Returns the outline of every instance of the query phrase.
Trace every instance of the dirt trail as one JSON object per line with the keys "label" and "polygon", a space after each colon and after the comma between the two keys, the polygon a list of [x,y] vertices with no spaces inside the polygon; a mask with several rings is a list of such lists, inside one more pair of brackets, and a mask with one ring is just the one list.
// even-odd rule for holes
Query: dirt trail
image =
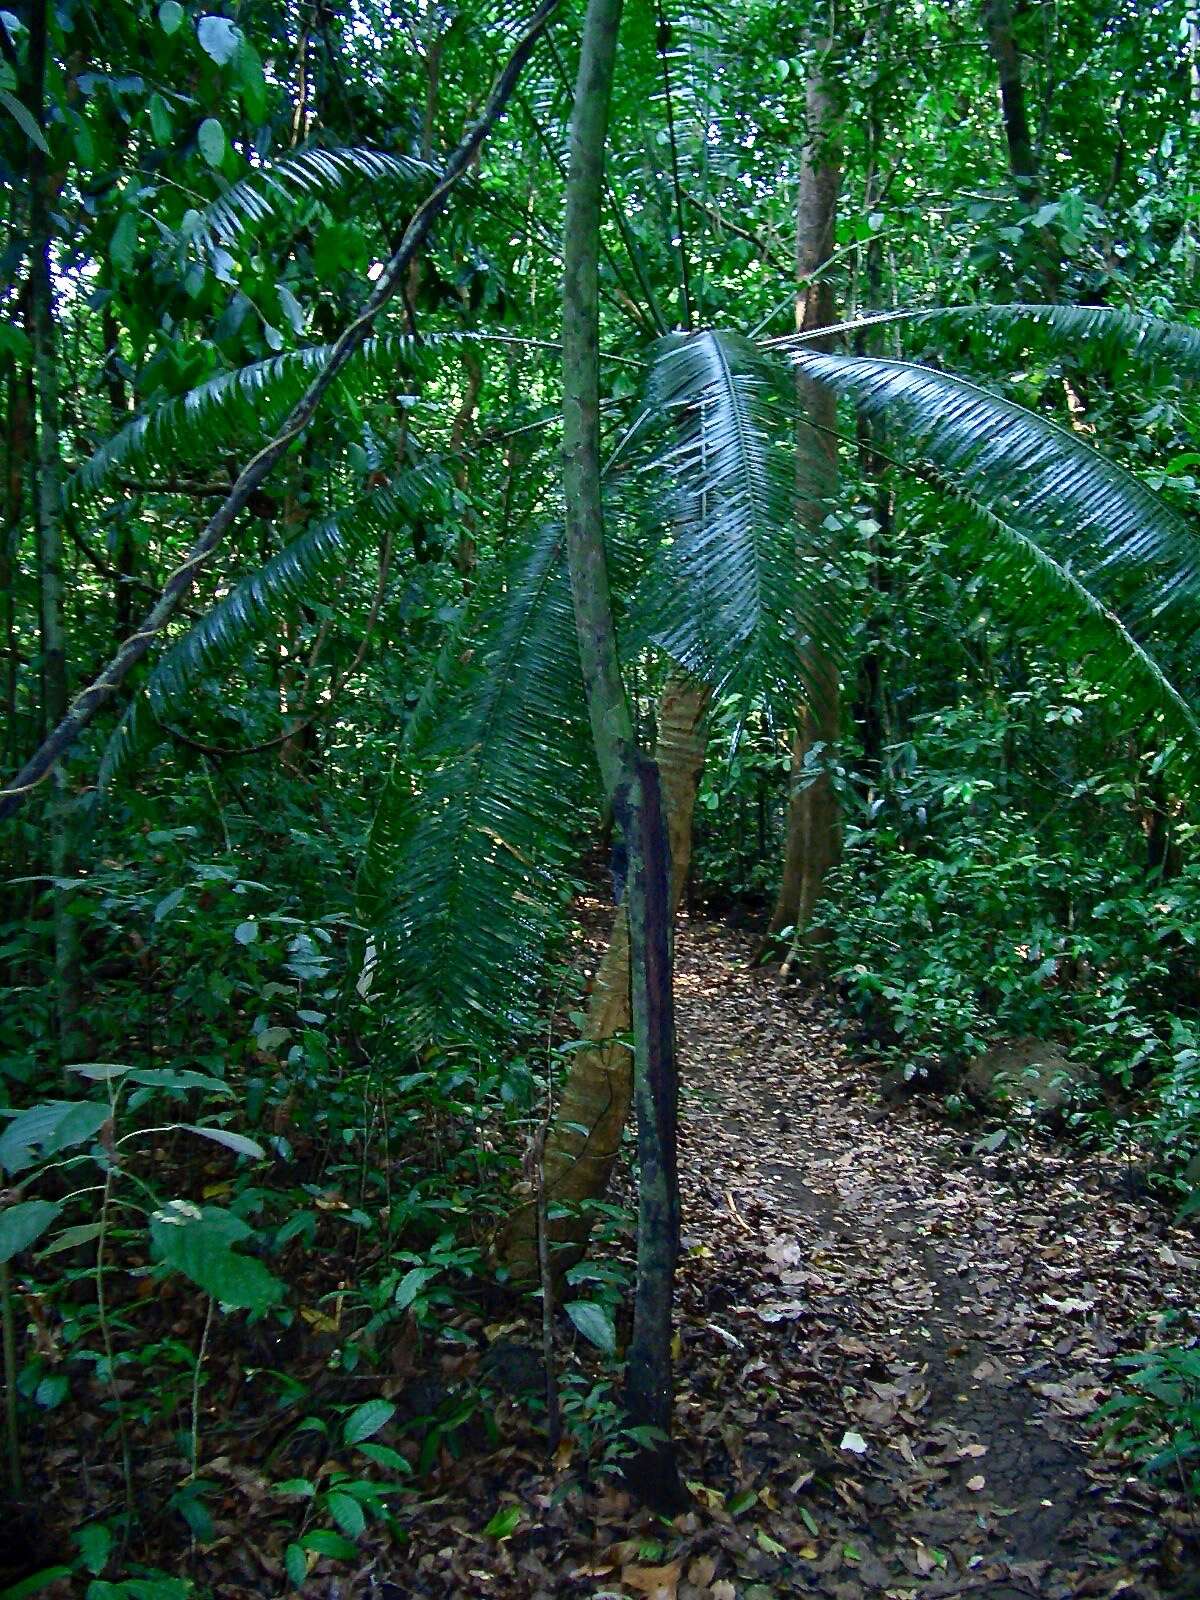
{"label": "dirt trail", "polygon": [[[1200,1295],[1200,1246],[1160,1208],[1122,1193],[1120,1167],[1052,1144],[995,1156],[971,1154],[978,1132],[953,1128],[916,1103],[882,1111],[876,1080],[841,1043],[831,1010],[748,966],[751,942],[723,928],[685,920],[678,941],[678,1018],[684,1098],[680,1131],[685,1233],[678,1308],[676,1439],[693,1506],[670,1524],[640,1511],[571,1436],[548,1471],[539,1416],[517,1397],[497,1407],[498,1446],[443,1455],[424,1498],[398,1511],[409,1544],[378,1544],[351,1588],[328,1587],[329,1600],[494,1597],[515,1600],[772,1600],[788,1596],[897,1600],[1079,1600],[1091,1596],[1146,1600],[1200,1596],[1197,1528],[1176,1496],[1150,1489],[1094,1449],[1088,1422],[1122,1352],[1144,1348],[1172,1310],[1183,1314],[1175,1338],[1195,1328]],[[480,1343],[448,1358],[466,1395],[477,1378],[481,1343],[502,1339],[533,1393],[540,1385],[540,1324],[525,1307],[493,1329],[462,1323]],[[560,1379],[568,1396],[603,1395],[616,1374],[562,1317],[559,1324]],[[593,961],[601,948],[611,911],[593,902],[582,908]],[[612,1248],[629,1271],[633,1241],[625,1234]],[[512,1533],[496,1538],[494,1518],[507,1518]]]}
{"label": "dirt trail", "polygon": [[680,1434],[696,1426],[713,1445],[696,1469],[756,1493],[753,1536],[723,1543],[736,1569],[734,1592],[750,1595],[977,1594],[999,1600],[1114,1594],[1200,1594],[1195,1535],[1184,1516],[1095,1453],[1085,1425],[1122,1352],[1143,1347],[1164,1312],[1200,1308],[1198,1240],[1158,1207],[1122,1195],[1120,1166],[1050,1145],[994,1156],[972,1154],[974,1139],[914,1105],[881,1112],[873,1078],[850,1058],[822,1007],[747,969],[747,945],[726,930],[694,925],[679,939],[679,1028],[685,1102],[680,1170],[685,1174],[684,1358]]}

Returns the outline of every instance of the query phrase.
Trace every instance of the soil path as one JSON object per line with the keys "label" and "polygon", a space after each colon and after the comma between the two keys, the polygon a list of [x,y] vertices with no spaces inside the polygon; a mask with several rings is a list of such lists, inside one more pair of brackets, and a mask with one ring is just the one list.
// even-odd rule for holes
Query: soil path
{"label": "soil path", "polygon": [[[1088,1596],[1148,1600],[1200,1597],[1200,1555],[1194,1518],[1178,1496],[1148,1487],[1095,1447],[1092,1413],[1109,1391],[1122,1353],[1196,1332],[1200,1292],[1200,1246],[1161,1206],[1128,1196],[1119,1164],[1048,1142],[979,1155],[980,1129],[956,1128],[917,1103],[882,1110],[875,1075],[852,1058],[829,1008],[749,967],[750,941],[722,927],[685,920],[678,940],[678,1025],[684,1094],[680,1129],[684,1228],[678,1307],[676,1440],[694,1506],[669,1524],[638,1510],[616,1484],[585,1465],[578,1426],[548,1473],[538,1417],[527,1405],[542,1383],[537,1313],[478,1331],[523,1379],[526,1395],[498,1408],[500,1449],[443,1461],[433,1495],[403,1514],[410,1542],[403,1560],[383,1549],[354,1590],[375,1600],[501,1595],[506,1600],[769,1600],[790,1596],[896,1600],[1081,1600]],[[614,1373],[560,1318],[560,1378],[574,1417],[615,1415],[606,1393]],[[594,903],[583,907],[587,949],[597,958],[612,912]],[[610,1248],[629,1273],[633,1243],[627,1234]],[[469,1389],[478,1357],[456,1357]]]}
{"label": "soil path", "polygon": [[[721,1542],[736,1593],[753,1600],[781,1594],[979,1596],[1010,1600],[1041,1596],[1200,1594],[1200,1556],[1186,1512],[1097,1455],[1086,1420],[1107,1392],[1120,1353],[1142,1348],[1174,1313],[1194,1331],[1200,1291],[1197,1238],[1154,1204],[1129,1198],[1119,1165],[1051,1144],[980,1155],[976,1139],[913,1104],[882,1111],[873,1078],[849,1056],[825,1008],[747,967],[748,943],[724,929],[693,924],[680,936],[678,1013],[685,1094],[681,1157],[685,1206],[680,1433],[709,1441],[694,1469],[718,1485],[733,1522]],[[681,1567],[680,1600],[715,1592],[707,1565]]]}

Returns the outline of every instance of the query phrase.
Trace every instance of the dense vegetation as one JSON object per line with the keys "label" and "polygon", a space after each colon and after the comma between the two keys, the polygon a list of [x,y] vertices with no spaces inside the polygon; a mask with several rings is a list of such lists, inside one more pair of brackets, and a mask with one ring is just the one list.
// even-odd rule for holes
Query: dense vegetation
{"label": "dense vegetation", "polygon": [[[249,1452],[273,1483],[285,1584],[353,1567],[367,1525],[399,1535],[396,1504],[436,1496],[439,1462],[496,1446],[497,1364],[396,1406],[396,1376],[418,1385],[515,1319],[532,1319],[553,1380],[528,1406],[552,1459],[574,1450],[584,1490],[615,1475],[666,1511],[685,1501],[671,1454],[671,1280],[678,1249],[669,927],[673,902],[761,933],[760,959],[826,996],[869,1059],[993,1151],[1035,1137],[1021,1099],[980,1101],[968,1065],[994,1045],[1034,1037],[1078,1068],[1051,1130],[1077,1153],[1120,1151],[1152,1205],[1186,1215],[1200,1175],[1200,869],[1195,856],[1200,330],[1200,19],[1187,0],[812,0],[549,0],[517,16],[509,4],[33,0],[0,18],[0,175],[5,199],[1,579],[3,598],[0,1226],[7,1492],[22,1545],[0,1574],[14,1596],[73,1581],[93,1600],[203,1592],[221,1488],[204,1464]],[[1196,1324],[1185,1317],[1114,1406],[1121,1439],[1200,1489]],[[581,895],[621,903],[610,953],[587,985],[576,948]],[[80,1458],[103,1467],[54,1517],[29,1515]],[[634,1272],[626,1174],[632,1149],[640,1199]],[[292,1467],[311,1433],[328,1445],[320,1473]]]}

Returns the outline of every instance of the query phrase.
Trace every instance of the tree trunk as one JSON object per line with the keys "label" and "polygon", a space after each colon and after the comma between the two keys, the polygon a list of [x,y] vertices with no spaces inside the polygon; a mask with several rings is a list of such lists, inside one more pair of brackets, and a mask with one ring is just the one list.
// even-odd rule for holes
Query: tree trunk
{"label": "tree trunk", "polygon": [[[585,1203],[604,1197],[628,1117],[633,1091],[632,1063],[626,1046],[611,1042],[630,1028],[629,938],[624,907],[617,910],[609,945],[594,979],[584,1036],[596,1046],[573,1053],[556,1118],[546,1138],[544,1165],[547,1205],[570,1207],[568,1215],[552,1218],[547,1225],[556,1276],[583,1256],[593,1223]],[[694,680],[674,676],[666,683],[659,702],[656,762],[660,773],[671,860],[671,914],[681,901],[690,866],[694,804],[705,755],[705,718],[711,690]],[[499,1254],[515,1277],[524,1282],[537,1276],[536,1210],[526,1203],[510,1216],[498,1245]]]}
{"label": "tree trunk", "polygon": [[674,1510],[685,1500],[671,1444],[672,1396],[671,1317],[679,1212],[675,1147],[677,1086],[674,1053],[670,864],[658,766],[639,750],[619,663],[604,544],[599,421],[599,231],[605,147],[622,0],[588,0],[572,117],[564,235],[563,372],[564,385],[563,478],[567,551],[584,683],[598,764],[625,842],[628,866],[624,899],[629,935],[635,1095],[638,1108],[638,1242],[633,1334],[627,1354],[626,1408],[632,1425],[646,1431],[625,1466],[626,1479],[638,1497],[662,1510]]}
{"label": "tree trunk", "polygon": [[[65,582],[58,373],[53,300],[51,205],[54,195],[44,150],[30,143],[29,190],[31,245],[29,304],[36,437],[35,478],[32,495],[36,535],[41,657],[41,715],[43,730],[57,726],[67,714],[69,694],[64,606]],[[79,1059],[82,1042],[79,1031],[79,974],[78,925],[69,905],[70,891],[61,884],[72,872],[72,817],[65,773],[60,766],[55,771],[48,816],[54,950],[56,1032],[60,1066]],[[30,17],[28,108],[40,130],[47,127],[44,100],[48,40],[47,0],[35,0]]]}
{"label": "tree trunk", "polygon": [[997,65],[1002,113],[1011,172],[1018,189],[1032,207],[1039,199],[1037,163],[1029,127],[1019,49],[1014,36],[1012,0],[984,0],[983,11],[989,49]]}
{"label": "tree trunk", "polygon": [[[801,707],[792,755],[788,815],[781,887],[767,928],[767,942],[792,928],[790,965],[801,948],[824,877],[840,853],[840,806],[829,775],[812,776],[837,738],[840,720],[840,688],[836,666],[821,654],[808,658],[808,674],[816,689],[812,704]],[[796,262],[798,285],[796,321],[798,331],[807,332],[829,325],[834,319],[834,294],[826,276],[814,277],[829,261],[834,246],[841,156],[836,141],[838,110],[827,52],[813,51],[806,95],[806,136],[802,154],[797,209]],[[802,539],[820,527],[837,484],[836,396],[807,378],[797,376],[797,516]]]}

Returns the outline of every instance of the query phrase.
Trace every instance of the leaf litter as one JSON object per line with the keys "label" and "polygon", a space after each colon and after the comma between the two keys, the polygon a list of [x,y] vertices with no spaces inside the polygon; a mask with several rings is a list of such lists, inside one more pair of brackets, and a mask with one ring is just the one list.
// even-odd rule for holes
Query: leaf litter
{"label": "leaf litter", "polygon": [[[670,1524],[637,1509],[617,1484],[588,1477],[568,1440],[548,1465],[541,1431],[515,1402],[500,1400],[494,1430],[432,1451],[419,1495],[392,1502],[391,1534],[375,1523],[356,1538],[358,1564],[310,1553],[305,1594],[340,1600],[467,1596],[768,1600],[775,1596],[944,1600],[961,1593],[1010,1600],[1195,1595],[1200,1552],[1194,1513],[1169,1487],[1150,1486],[1098,1448],[1094,1412],[1113,1390],[1119,1356],[1141,1350],[1174,1315],[1173,1339],[1198,1323],[1200,1264],[1194,1235],[1155,1202],[1126,1196],[1116,1161],[1045,1142],[990,1152],[917,1101],[881,1111],[875,1075],[854,1060],[826,1003],[749,967],[750,940],[721,926],[685,920],[677,943],[684,1232],[676,1338],[676,1435],[693,1505]],[[193,1547],[187,1570],[224,1600],[288,1591],[283,1548],[293,1536],[263,1458],[268,1445],[261,1418],[231,1416],[201,1474],[215,1489],[212,1542]],[[474,1382],[490,1339],[539,1341],[534,1318],[509,1304],[495,1322],[456,1313],[454,1350],[436,1357],[436,1393]],[[100,1419],[82,1418],[77,1438],[55,1440],[45,1459],[64,1484],[80,1473],[92,1484],[104,1454]],[[404,1353],[380,1386],[403,1420],[427,1378]],[[411,1456],[415,1449],[388,1418],[373,1439]],[[604,1358],[587,1345],[571,1357],[604,1378]],[[61,1509],[85,1522],[95,1511],[68,1492]],[[594,959],[605,919],[584,912]],[[303,1453],[273,1475],[303,1474]],[[172,1492],[169,1456],[164,1452],[162,1495]]]}

